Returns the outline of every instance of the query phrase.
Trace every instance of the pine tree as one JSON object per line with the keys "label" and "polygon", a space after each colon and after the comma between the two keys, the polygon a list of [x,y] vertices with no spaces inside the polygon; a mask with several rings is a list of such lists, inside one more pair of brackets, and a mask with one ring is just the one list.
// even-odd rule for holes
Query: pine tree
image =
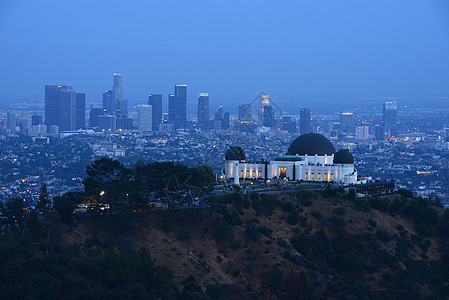
{"label": "pine tree", "polygon": [[45,183],[41,186],[40,193],[38,207],[37,207],[40,212],[43,212],[47,207],[50,201],[49,200],[47,187]]}

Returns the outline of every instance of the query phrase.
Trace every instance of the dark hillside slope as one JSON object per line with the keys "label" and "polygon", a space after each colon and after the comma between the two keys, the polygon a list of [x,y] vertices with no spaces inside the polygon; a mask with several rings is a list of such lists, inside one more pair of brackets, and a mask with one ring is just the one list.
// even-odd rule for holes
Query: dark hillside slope
{"label": "dark hillside slope", "polygon": [[[449,214],[435,201],[413,197],[406,191],[384,197],[356,199],[353,192],[346,193],[341,189],[310,192],[306,191],[278,194],[232,194],[211,199],[212,208],[205,210],[187,210],[147,212],[130,222],[125,230],[108,216],[76,217],[73,226],[55,225],[54,239],[47,255],[47,244],[38,241],[39,235],[22,238],[12,232],[0,240],[0,254],[11,258],[0,262],[0,294],[36,298],[107,298],[175,299],[328,299],[410,299],[421,298],[436,299],[449,297]],[[36,294],[40,287],[44,290],[41,294]],[[33,271],[27,269],[31,264]]]}

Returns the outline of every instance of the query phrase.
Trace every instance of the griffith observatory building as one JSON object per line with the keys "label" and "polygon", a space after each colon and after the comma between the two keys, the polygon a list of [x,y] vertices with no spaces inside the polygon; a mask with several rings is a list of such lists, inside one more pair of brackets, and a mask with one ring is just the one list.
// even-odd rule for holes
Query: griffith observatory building
{"label": "griffith observatory building", "polygon": [[348,185],[357,183],[357,170],[355,169],[353,156],[348,149],[343,149],[336,152],[334,147],[330,141],[322,135],[314,133],[308,133],[298,137],[291,143],[286,154],[276,157],[274,161],[251,162],[247,162],[244,150],[240,147],[230,147],[225,154],[225,163],[224,174],[227,179],[233,179],[235,184],[239,184],[240,180],[265,179],[283,179],[291,181],[333,182]]}

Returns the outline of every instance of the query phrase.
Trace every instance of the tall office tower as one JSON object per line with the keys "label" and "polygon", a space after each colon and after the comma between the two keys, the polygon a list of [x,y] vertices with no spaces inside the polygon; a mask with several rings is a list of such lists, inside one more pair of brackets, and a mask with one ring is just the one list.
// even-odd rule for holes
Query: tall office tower
{"label": "tall office tower", "polygon": [[224,114],[225,110],[223,107],[224,106],[220,106],[215,114],[215,119],[218,120],[222,120],[224,118]]}
{"label": "tall office tower", "polygon": [[71,88],[61,89],[60,92],[60,100],[61,100],[60,104],[61,112],[60,127],[60,131],[70,131],[75,130],[76,124],[76,91],[70,87]]}
{"label": "tall office tower", "polygon": [[20,132],[21,134],[25,135],[29,135],[31,132],[31,120],[27,118],[23,118],[25,119],[21,119],[17,120],[19,124]]}
{"label": "tall office tower", "polygon": [[275,118],[274,114],[273,107],[268,105],[269,106],[265,106],[263,110],[263,121],[262,125],[266,127],[275,127]]}
{"label": "tall office tower", "polygon": [[199,94],[198,103],[198,127],[204,130],[208,128],[209,126],[209,98],[208,93],[201,93]]}
{"label": "tall office tower", "polygon": [[352,112],[344,112],[340,113],[340,130],[348,132],[353,131],[354,123],[354,117]]}
{"label": "tall office tower", "polygon": [[108,90],[104,93],[103,94],[102,99],[103,109],[105,109],[107,113],[108,114],[115,115],[117,110],[117,105],[115,101],[115,95],[114,91],[110,90]]}
{"label": "tall office tower", "polygon": [[367,140],[369,137],[369,126],[357,126],[355,129],[355,136],[357,140]]}
{"label": "tall office tower", "polygon": [[114,82],[113,87],[114,97],[116,108],[116,114],[119,115],[127,115],[128,113],[127,105],[127,101],[124,96],[122,81],[122,77],[121,73],[114,73]]}
{"label": "tall office tower", "polygon": [[49,127],[53,125],[58,126],[60,131],[70,131],[75,129],[76,121],[76,92],[71,86],[51,85],[45,85],[45,124]]}
{"label": "tall office tower", "polygon": [[32,124],[32,126],[36,126],[43,125],[43,116],[41,115],[35,114],[31,116]]}
{"label": "tall office tower", "polygon": [[302,108],[300,111],[300,132],[301,136],[303,134],[309,133],[312,131],[311,124],[311,110],[307,108]]}
{"label": "tall office tower", "polygon": [[376,140],[385,140],[385,131],[383,127],[383,126],[376,125],[374,129],[375,136]]}
{"label": "tall office tower", "polygon": [[397,134],[397,105],[396,101],[388,101],[390,102],[385,102],[383,105],[383,124],[386,136],[389,138],[391,137],[395,137]]}
{"label": "tall office tower", "polygon": [[92,128],[98,127],[98,117],[107,114],[106,110],[103,108],[96,108],[92,107],[90,108],[89,121],[89,127]]}
{"label": "tall office tower", "polygon": [[139,105],[138,108],[138,123],[137,127],[140,132],[151,131],[152,129],[152,106],[150,105]]}
{"label": "tall office tower", "polygon": [[[260,95],[259,97],[259,101],[258,120],[259,126],[265,126],[266,122],[265,121],[265,117],[269,115],[265,112],[266,108],[270,107],[270,99],[269,95]],[[271,121],[266,121],[269,122]]]}
{"label": "tall office tower", "polygon": [[116,130],[116,117],[111,115],[101,115],[99,116],[98,117],[98,129],[101,131],[111,132],[115,132]]}
{"label": "tall office tower", "polygon": [[12,132],[10,133],[15,133],[16,131],[17,120],[16,115],[14,112],[8,112],[7,115],[7,128]]}
{"label": "tall office tower", "polygon": [[251,106],[248,104],[241,104],[240,106],[239,104],[238,114],[238,118],[240,122],[243,121],[247,121],[247,122],[251,121]]}
{"label": "tall office tower", "polygon": [[282,129],[287,131],[290,133],[296,133],[296,121],[291,118],[293,117],[289,116],[283,116],[282,119]]}
{"label": "tall office tower", "polygon": [[222,129],[224,129],[224,130],[229,128],[230,120],[230,114],[229,112],[225,112],[223,116],[222,125]]}
{"label": "tall office tower", "polygon": [[76,128],[74,129],[85,129],[86,126],[85,121],[85,93],[76,93]]}
{"label": "tall office tower", "polygon": [[124,115],[120,116],[118,116],[116,120],[116,128],[119,129],[128,130],[132,130],[133,128],[133,120],[131,117]]}
{"label": "tall office tower", "polygon": [[155,131],[159,131],[159,127],[162,123],[162,95],[160,94],[150,94],[148,104],[152,106],[152,130]]}
{"label": "tall office tower", "polygon": [[177,128],[185,128],[187,124],[186,114],[187,92],[187,84],[175,85],[175,94],[169,95],[169,122],[173,124]]}

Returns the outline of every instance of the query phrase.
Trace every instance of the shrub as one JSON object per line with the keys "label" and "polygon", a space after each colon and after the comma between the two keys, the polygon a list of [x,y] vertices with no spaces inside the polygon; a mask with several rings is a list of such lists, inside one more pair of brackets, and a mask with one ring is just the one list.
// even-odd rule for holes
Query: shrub
{"label": "shrub", "polygon": [[369,226],[376,227],[377,225],[377,224],[374,220],[370,219],[369,218],[368,223],[371,225]]}
{"label": "shrub", "polygon": [[351,189],[353,188],[349,189],[348,193],[345,195],[346,199],[353,201],[357,200],[356,199],[356,193],[355,189]]}
{"label": "shrub", "polygon": [[413,198],[413,192],[409,190],[401,189],[398,190],[398,194],[399,194],[407,198]]}
{"label": "shrub", "polygon": [[289,201],[287,202],[282,202],[281,205],[281,209],[285,212],[290,212],[294,210],[293,203]]}
{"label": "shrub", "polygon": [[340,206],[336,208],[333,210],[333,213],[342,216],[340,215],[344,215],[345,211],[346,210],[342,207]]}
{"label": "shrub", "polygon": [[270,236],[272,232],[273,231],[269,228],[262,225],[256,227],[257,231],[258,231],[263,234],[267,237],[271,237]]}
{"label": "shrub", "polygon": [[222,218],[218,218],[213,220],[212,224],[212,228],[216,241],[219,242],[232,241],[234,238],[234,230],[231,224],[230,224],[223,219]]}
{"label": "shrub", "polygon": [[334,227],[334,229],[338,230],[342,229],[345,225],[345,223],[344,219],[338,216],[333,216],[328,219],[330,224]]}
{"label": "shrub", "polygon": [[288,215],[286,219],[289,224],[292,225],[296,225],[298,223],[299,215],[297,211],[294,211],[292,212]]}
{"label": "shrub", "polygon": [[329,198],[337,196],[337,189],[329,188],[327,188],[321,192],[321,195],[325,198]]}
{"label": "shrub", "polygon": [[297,194],[297,199],[300,204],[306,207],[308,207],[312,205],[312,201],[311,200],[313,196],[313,195],[311,192],[307,191],[301,193],[301,192]]}
{"label": "shrub", "polygon": [[323,221],[324,217],[321,213],[320,211],[314,210],[315,211],[311,211],[310,214],[317,219],[321,221],[322,219]]}
{"label": "shrub", "polygon": [[377,229],[376,234],[377,239],[382,240],[380,241],[386,242],[390,241],[391,237],[389,233],[386,231],[382,230],[378,230]]}
{"label": "shrub", "polygon": [[359,200],[354,199],[354,203],[355,203],[357,209],[364,212],[368,212],[370,208],[369,201],[365,198],[361,198],[363,199],[357,199]]}
{"label": "shrub", "polygon": [[288,242],[282,238],[278,238],[278,241],[277,242],[280,247],[285,248],[289,248]]}
{"label": "shrub", "polygon": [[422,222],[417,225],[417,231],[421,236],[425,236],[425,237],[429,236],[433,236],[434,232],[434,226],[430,225],[425,224],[427,223]]}
{"label": "shrub", "polygon": [[374,208],[380,211],[387,211],[390,204],[389,200],[387,198],[379,197],[375,197],[373,198],[369,198],[369,205]]}

